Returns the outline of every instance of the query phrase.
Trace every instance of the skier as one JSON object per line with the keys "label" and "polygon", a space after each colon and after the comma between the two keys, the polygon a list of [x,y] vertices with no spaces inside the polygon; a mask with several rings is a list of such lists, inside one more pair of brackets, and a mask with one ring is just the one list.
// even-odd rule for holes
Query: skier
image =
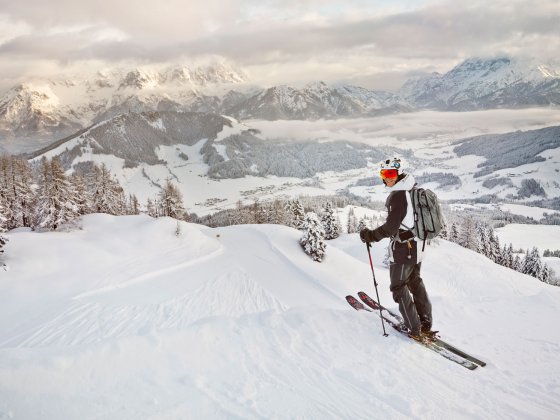
{"label": "skier", "polygon": [[402,315],[411,337],[420,341],[423,334],[429,334],[432,326],[432,307],[420,274],[422,255],[422,246],[418,246],[416,239],[411,231],[414,221],[414,213],[411,202],[410,191],[415,185],[414,177],[410,174],[403,172],[401,159],[393,158],[380,162],[380,175],[383,182],[390,193],[386,201],[388,215],[384,224],[373,230],[367,228],[360,230],[360,239],[364,242],[377,242],[387,237],[391,238],[390,243],[390,289]]}

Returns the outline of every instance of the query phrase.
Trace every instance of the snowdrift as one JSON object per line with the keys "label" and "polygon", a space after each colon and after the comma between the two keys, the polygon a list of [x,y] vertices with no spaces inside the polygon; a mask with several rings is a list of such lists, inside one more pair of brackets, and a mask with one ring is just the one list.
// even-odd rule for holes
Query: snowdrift
{"label": "snowdrift", "polygon": [[[362,290],[373,293],[373,282],[365,247],[354,234],[328,242],[327,257],[320,265],[303,253],[298,243],[300,232],[283,226],[237,226],[213,229],[182,222],[178,236],[176,220],[143,216],[115,217],[97,214],[83,218],[81,231],[37,233],[21,229],[11,232],[5,258],[11,270],[0,273],[0,418],[114,419],[239,418],[554,418],[560,410],[559,362],[560,332],[556,324],[560,306],[560,289],[496,265],[484,257],[445,241],[430,247],[422,275],[434,306],[434,326],[447,340],[488,362],[488,366],[471,372],[388,330],[390,337],[383,337],[378,316],[352,310],[343,296]],[[382,303],[396,310],[388,289],[388,271],[382,264],[386,242],[372,247]]]}

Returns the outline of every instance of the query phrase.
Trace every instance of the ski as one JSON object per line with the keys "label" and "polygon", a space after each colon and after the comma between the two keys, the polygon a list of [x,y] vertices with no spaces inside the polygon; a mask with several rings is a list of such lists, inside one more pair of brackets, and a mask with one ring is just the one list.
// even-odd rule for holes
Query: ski
{"label": "ski", "polygon": [[[454,346],[441,339],[438,335],[434,334],[430,340],[439,346],[446,349],[453,353],[482,367],[486,366],[485,362],[474,357],[468,354]],[[374,310],[379,310],[381,307],[381,310],[385,311],[395,319],[400,325],[404,324],[401,316],[384,307],[377,302],[364,292],[359,292],[358,295],[361,300],[369,307]]]}
{"label": "ski", "polygon": [[[445,348],[438,346],[434,341],[428,340],[420,341],[412,340],[439,354],[443,357],[460,365],[470,370],[477,369],[478,365],[456,354]],[[363,310],[371,312],[375,312],[370,309],[354,298],[354,297],[350,295],[346,297],[347,302],[356,310]],[[385,316],[381,315],[385,321],[400,333],[410,338],[406,332],[402,329],[401,325]]]}
{"label": "ski", "polygon": [[388,309],[381,305],[364,292],[361,291],[357,293],[359,297],[366,305],[374,310],[378,310],[381,309],[386,312],[390,315],[400,324],[404,324],[402,317],[398,314]]}
{"label": "ski", "polygon": [[350,295],[349,295],[345,297],[347,301],[354,309],[359,310],[363,310],[371,312],[373,311],[367,307],[352,296]]}

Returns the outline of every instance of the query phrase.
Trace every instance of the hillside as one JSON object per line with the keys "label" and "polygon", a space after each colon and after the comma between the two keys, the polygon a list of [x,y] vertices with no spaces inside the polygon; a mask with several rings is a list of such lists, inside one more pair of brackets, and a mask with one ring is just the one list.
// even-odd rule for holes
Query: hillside
{"label": "hillside", "polygon": [[[394,333],[383,338],[377,316],[352,310],[343,299],[346,294],[373,290],[367,254],[357,235],[345,235],[329,243],[326,260],[319,265],[303,253],[298,244],[299,232],[280,225],[237,226],[215,229],[183,223],[178,237],[176,220],[134,216],[118,218],[100,214],[84,217],[81,231],[36,233],[21,228],[11,232],[5,259],[11,270],[0,274],[0,418],[114,419],[231,418],[493,418],[554,418],[560,409],[560,390],[558,386],[560,333],[555,324],[560,307],[560,289],[496,265],[485,258],[446,241],[431,247],[422,272],[434,306],[434,326],[451,342],[488,361],[488,366],[470,372]],[[388,271],[382,264],[384,242],[372,248],[382,302],[395,309],[388,290]]]}
{"label": "hillside", "polygon": [[[529,120],[523,112],[499,113],[489,111],[475,114],[472,118],[492,121],[481,124],[477,131],[501,131],[515,120],[523,119],[522,130],[466,137],[460,136],[470,123],[442,113],[384,119],[380,129],[378,119],[346,120],[335,123],[240,121],[216,114],[164,111],[135,114],[127,112],[27,156],[37,162],[43,157],[60,156],[66,170],[87,169],[91,162],[106,165],[116,177],[126,192],[137,196],[142,204],[156,196],[168,177],[176,182],[189,212],[204,215],[237,205],[240,199],[248,203],[301,194],[314,195],[340,195],[347,191],[358,196],[376,199],[377,194],[382,194],[382,185],[372,174],[371,167],[387,156],[399,155],[406,160],[407,171],[414,173],[420,185],[436,190],[442,200],[516,201],[521,204],[544,199],[552,200],[560,196],[560,185],[555,181],[560,170],[560,127],[555,117],[539,112]],[[529,130],[524,129],[547,121],[554,126]],[[443,128],[437,136],[433,132],[435,119]]]}

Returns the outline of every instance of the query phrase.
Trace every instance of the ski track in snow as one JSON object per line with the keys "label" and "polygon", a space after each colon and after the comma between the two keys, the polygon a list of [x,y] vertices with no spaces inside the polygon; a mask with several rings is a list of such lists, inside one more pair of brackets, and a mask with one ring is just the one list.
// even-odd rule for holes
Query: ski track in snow
{"label": "ski track in snow", "polygon": [[[181,263],[176,265],[153,271],[119,282],[115,285],[104,287],[77,295],[73,299],[79,299],[97,294],[104,293],[128,287],[137,283],[165,276],[165,275],[185,268],[194,265],[203,263],[220,255],[223,251],[223,249],[219,249],[211,254],[197,259]],[[145,269],[146,264],[139,265],[140,261],[137,260],[128,262],[121,272],[117,276],[106,275],[114,282],[116,277],[128,277],[135,272]],[[132,271],[125,269],[134,266]]]}
{"label": "ski track in snow", "polygon": [[108,339],[138,334],[143,335],[152,331],[168,329],[180,329],[207,317],[216,316],[237,316],[259,312],[264,308],[280,311],[285,309],[276,299],[241,272],[236,272],[210,280],[187,295],[167,300],[161,303],[131,304],[117,303],[115,298],[111,298],[111,303],[91,302],[76,302],[58,316],[44,325],[29,337],[21,341],[17,346],[21,347],[72,346],[90,344]]}

